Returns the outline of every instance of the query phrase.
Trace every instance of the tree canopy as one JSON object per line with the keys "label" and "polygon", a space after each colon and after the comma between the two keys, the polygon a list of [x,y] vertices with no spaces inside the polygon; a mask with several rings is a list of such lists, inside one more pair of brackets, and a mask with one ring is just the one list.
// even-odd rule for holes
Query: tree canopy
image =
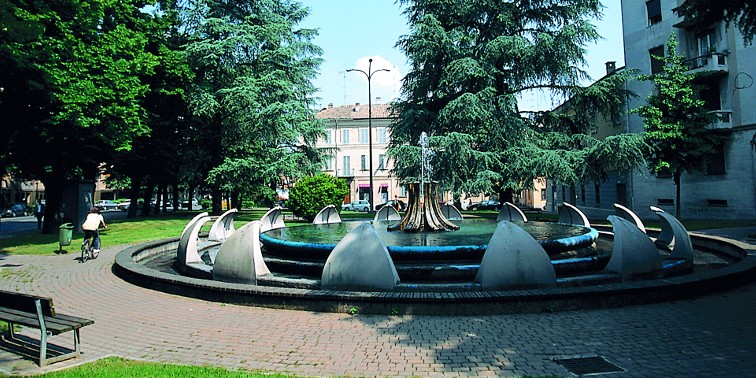
{"label": "tree canopy", "polygon": [[[636,135],[620,135],[603,142],[590,137],[599,114],[615,118],[623,109],[629,94],[623,87],[627,74],[618,74],[585,89],[578,84],[588,76],[582,69],[586,45],[597,40],[599,36],[589,19],[601,17],[601,6],[598,0],[523,0],[517,1],[403,0],[410,25],[410,33],[399,40],[398,45],[409,57],[411,68],[403,83],[403,99],[393,105],[399,119],[392,125],[392,140],[389,153],[396,162],[394,173],[409,181],[419,175],[417,139],[423,131],[428,132],[435,155],[433,162],[433,176],[447,191],[476,193],[518,189],[531,184],[536,177],[547,177],[566,184],[605,178],[608,170],[633,167],[642,163],[643,139]],[[531,112],[520,111],[517,95],[542,88],[571,99],[568,106],[553,111]]]}
{"label": "tree canopy", "polygon": [[[207,181],[220,193],[220,189],[233,193],[249,193],[269,184],[279,182],[282,177],[297,177],[303,175],[319,158],[312,144],[322,132],[322,125],[314,118],[314,111],[309,107],[316,89],[311,83],[320,64],[320,48],[311,42],[317,31],[296,27],[309,13],[298,2],[287,0],[220,2],[201,0],[184,9],[190,39],[186,45],[186,58],[196,75],[190,92],[189,103],[193,124],[197,125],[199,133],[206,133],[205,147],[210,165]],[[219,195],[214,195],[214,208],[220,208]]]}

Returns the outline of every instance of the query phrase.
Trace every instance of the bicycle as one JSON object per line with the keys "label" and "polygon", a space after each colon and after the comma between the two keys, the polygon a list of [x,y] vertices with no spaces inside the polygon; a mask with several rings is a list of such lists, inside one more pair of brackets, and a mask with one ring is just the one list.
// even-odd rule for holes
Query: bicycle
{"label": "bicycle", "polygon": [[96,251],[93,246],[93,238],[85,238],[82,244],[81,249],[81,257],[80,262],[85,262],[90,259],[96,259],[99,255],[99,250]]}

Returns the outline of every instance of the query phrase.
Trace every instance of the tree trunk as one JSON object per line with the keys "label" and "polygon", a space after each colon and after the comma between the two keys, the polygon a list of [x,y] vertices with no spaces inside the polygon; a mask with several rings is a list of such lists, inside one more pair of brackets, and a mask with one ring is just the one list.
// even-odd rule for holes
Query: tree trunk
{"label": "tree trunk", "polygon": [[42,234],[54,234],[58,233],[58,229],[62,221],[59,213],[63,195],[63,191],[65,184],[65,178],[64,174],[59,174],[54,171],[48,174],[43,174],[41,180],[45,187],[45,198],[46,196],[44,219],[42,230]]}
{"label": "tree trunk", "polygon": [[214,215],[218,215],[220,214],[222,210],[221,205],[222,207],[222,192],[217,186],[212,189],[212,214]]}
{"label": "tree trunk", "polygon": [[136,177],[131,177],[131,184],[130,203],[128,211],[127,218],[136,218],[138,207],[138,203],[141,186],[142,179],[141,175]]}
{"label": "tree trunk", "polygon": [[675,217],[679,220],[680,220],[681,202],[680,204],[681,196],[681,173],[679,170],[675,172],[674,176],[674,180],[676,188],[675,209]]}
{"label": "tree trunk", "polygon": [[[179,193],[179,189],[178,185],[175,181],[172,183],[172,187],[173,207],[174,211],[179,210],[180,206]],[[191,198],[190,200],[190,208],[191,206]]]}
{"label": "tree trunk", "polygon": [[144,194],[144,201],[143,206],[141,212],[141,216],[149,216],[150,212],[151,203],[150,203],[152,195],[154,192],[154,186],[152,183],[148,183]]}

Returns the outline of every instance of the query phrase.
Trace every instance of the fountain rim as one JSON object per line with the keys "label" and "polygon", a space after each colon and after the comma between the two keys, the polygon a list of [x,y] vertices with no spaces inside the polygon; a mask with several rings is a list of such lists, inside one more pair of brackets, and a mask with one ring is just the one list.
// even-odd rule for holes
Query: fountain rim
{"label": "fountain rim", "polygon": [[282,309],[328,312],[347,312],[353,307],[360,309],[360,314],[403,314],[428,315],[469,315],[548,312],[568,310],[605,308],[648,304],[700,296],[748,284],[756,280],[756,246],[721,237],[697,234],[690,234],[694,247],[740,256],[740,261],[715,270],[674,277],[590,286],[522,288],[475,292],[423,292],[417,293],[387,292],[334,291],[288,288],[223,282],[164,273],[146,267],[138,261],[159,254],[175,251],[179,238],[164,239],[131,246],[116,254],[113,270],[121,278],[136,285],[163,292],[218,302]]}

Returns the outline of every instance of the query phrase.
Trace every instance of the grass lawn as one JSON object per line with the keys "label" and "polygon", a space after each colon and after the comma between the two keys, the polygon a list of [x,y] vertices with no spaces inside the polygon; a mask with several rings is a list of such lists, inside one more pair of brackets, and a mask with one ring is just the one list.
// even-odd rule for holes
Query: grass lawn
{"label": "grass lawn", "polygon": [[120,378],[143,377],[192,377],[196,378],[209,377],[247,378],[252,377],[294,377],[291,375],[287,375],[263,372],[252,372],[237,370],[230,370],[222,368],[206,366],[188,366],[159,363],[142,362],[113,357],[103,359],[68,369],[39,375],[37,377],[55,378],[108,377]]}

